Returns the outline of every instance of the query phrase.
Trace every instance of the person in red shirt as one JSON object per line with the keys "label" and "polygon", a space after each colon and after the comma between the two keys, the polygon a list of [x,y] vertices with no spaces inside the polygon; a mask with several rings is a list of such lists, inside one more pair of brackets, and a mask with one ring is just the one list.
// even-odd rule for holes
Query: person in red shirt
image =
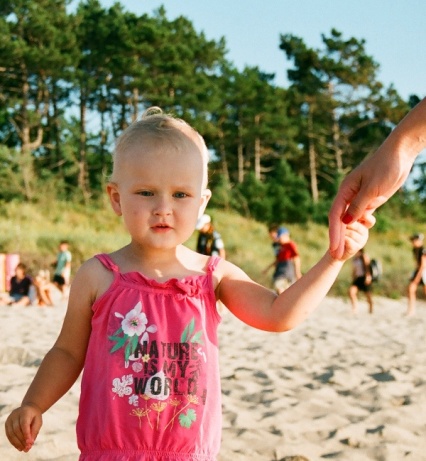
{"label": "person in red shirt", "polygon": [[273,276],[273,289],[279,294],[286,290],[294,282],[301,277],[300,262],[300,256],[295,242],[290,239],[290,234],[288,229],[282,226],[277,229],[275,238],[275,242],[280,245],[278,249],[275,261],[266,268],[264,272],[267,272],[272,267],[276,267]]}

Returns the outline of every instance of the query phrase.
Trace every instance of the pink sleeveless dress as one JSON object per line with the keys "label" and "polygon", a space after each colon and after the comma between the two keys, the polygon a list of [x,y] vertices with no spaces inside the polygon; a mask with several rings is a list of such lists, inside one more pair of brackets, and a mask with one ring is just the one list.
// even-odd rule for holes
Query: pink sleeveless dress
{"label": "pink sleeveless dress", "polygon": [[221,399],[217,332],[220,316],[217,311],[212,274],[220,259],[216,256],[209,259],[205,275],[169,280],[162,284],[148,278],[137,272],[122,273],[107,254],[96,255],[103,265],[114,273],[114,280],[109,288],[93,305],[92,329],[83,372],[77,431],[78,445],[81,451],[80,461],[180,461],[185,460],[214,461],[219,451],[221,434]]}

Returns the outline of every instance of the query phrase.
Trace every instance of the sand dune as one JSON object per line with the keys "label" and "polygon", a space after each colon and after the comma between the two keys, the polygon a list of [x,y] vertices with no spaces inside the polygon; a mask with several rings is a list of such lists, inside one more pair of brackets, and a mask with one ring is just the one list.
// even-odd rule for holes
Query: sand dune
{"label": "sand dune", "polygon": [[[358,317],[351,316],[348,301],[328,297],[309,320],[295,330],[281,335],[252,330],[226,312],[220,331],[224,426],[222,448],[219,461],[255,460],[260,461],[314,461],[325,459],[352,461],[426,461],[426,303],[418,302],[418,315],[412,319],[403,317],[407,301],[377,298],[374,316],[367,314],[367,306],[361,303]],[[56,308],[16,308],[0,307],[0,425],[0,461],[70,461],[78,458],[75,436],[79,383],[44,416],[44,426],[35,446],[28,455],[19,453],[7,443],[3,427],[6,416],[19,403],[40,361],[52,344],[61,326],[65,305],[59,302]]]}

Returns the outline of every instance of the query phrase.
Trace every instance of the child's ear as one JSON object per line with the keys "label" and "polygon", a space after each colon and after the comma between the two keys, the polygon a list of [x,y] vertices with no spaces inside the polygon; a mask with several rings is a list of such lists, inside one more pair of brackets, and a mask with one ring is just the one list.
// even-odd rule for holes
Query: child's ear
{"label": "child's ear", "polygon": [[106,188],[107,190],[108,195],[110,199],[111,205],[114,211],[118,216],[122,215],[120,198],[120,194],[118,190],[118,186],[114,183],[108,183]]}
{"label": "child's ear", "polygon": [[212,195],[212,193],[209,189],[205,189],[202,193],[200,204],[199,215],[200,218],[203,215],[209,201]]}

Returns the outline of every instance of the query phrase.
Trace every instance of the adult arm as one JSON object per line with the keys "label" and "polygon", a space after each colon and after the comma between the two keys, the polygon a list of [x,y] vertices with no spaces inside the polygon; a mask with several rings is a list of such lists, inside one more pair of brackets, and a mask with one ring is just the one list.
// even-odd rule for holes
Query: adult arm
{"label": "adult arm", "polygon": [[426,146],[426,97],[408,113],[386,139],[376,152],[367,158],[344,179],[335,198],[329,213],[329,219],[330,251],[333,256],[339,258],[343,251],[344,231],[345,225],[355,221],[365,213],[372,213],[385,202],[400,188],[407,178],[416,157]]}

